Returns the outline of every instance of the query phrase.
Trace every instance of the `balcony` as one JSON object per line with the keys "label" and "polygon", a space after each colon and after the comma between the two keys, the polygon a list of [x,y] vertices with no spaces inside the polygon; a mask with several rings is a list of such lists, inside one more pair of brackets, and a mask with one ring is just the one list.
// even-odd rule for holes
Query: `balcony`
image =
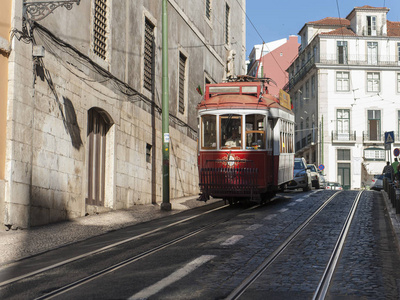
{"label": "balcony", "polygon": [[393,55],[391,56],[385,56],[381,55],[372,57],[371,55],[348,55],[346,59],[341,58],[340,61],[336,54],[321,54],[316,58],[313,56],[302,66],[298,72],[292,76],[290,78],[287,84],[282,89],[287,92],[291,90],[309,71],[314,65],[316,63],[328,65],[335,65],[366,66],[389,67],[396,67],[400,66],[399,58]]}
{"label": "balcony", "polygon": [[374,134],[363,132],[363,143],[366,144],[383,144],[384,142],[384,135],[380,134]]}
{"label": "balcony", "polygon": [[287,92],[294,87],[294,85],[304,77],[314,65],[315,64],[315,60],[313,55],[300,69],[295,75],[290,78],[288,82],[283,88],[283,90]]}
{"label": "balcony", "polygon": [[300,140],[296,142],[295,152],[301,151],[305,151],[307,150],[314,145],[315,145],[315,138],[314,138],[312,133],[309,133],[308,135],[304,137]]}
{"label": "balcony", "polygon": [[356,54],[352,55],[348,55],[347,59],[341,58],[340,62],[336,54],[330,54],[322,55],[321,53],[319,63],[323,64],[332,65],[341,65],[364,66],[399,66],[400,62],[396,56],[385,56],[381,55],[377,56],[365,55],[358,55]]}
{"label": "balcony", "polygon": [[356,141],[356,131],[343,132],[333,131],[331,133],[331,137],[332,143],[355,143]]}

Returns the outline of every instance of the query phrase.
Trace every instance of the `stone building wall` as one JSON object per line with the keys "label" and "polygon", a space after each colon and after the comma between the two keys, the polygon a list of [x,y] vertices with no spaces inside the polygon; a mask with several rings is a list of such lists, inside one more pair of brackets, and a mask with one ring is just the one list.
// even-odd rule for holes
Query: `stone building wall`
{"label": "stone building wall", "polygon": [[[139,204],[160,203],[162,194],[161,115],[161,9],[158,1],[138,1],[135,5],[130,1],[110,1],[110,39],[106,61],[100,61],[91,51],[91,1],[83,1],[70,11],[60,8],[44,19],[31,32],[30,41],[22,29],[22,0],[16,0],[13,4],[13,28],[18,29],[12,41],[12,49],[9,59],[9,71],[5,178],[3,186],[5,199],[0,199],[0,207],[4,208],[1,219],[6,228],[23,228],[45,224],[110,210],[131,208]],[[199,84],[203,89],[206,76],[208,80],[221,81],[224,77],[229,45],[214,46],[224,35],[217,29],[223,24],[215,23],[214,28],[197,23],[205,20],[193,20],[191,16],[196,15],[187,8],[181,8],[177,1],[170,0],[168,6],[170,33],[170,56],[169,65],[170,93],[170,198],[194,195],[198,194],[197,148],[197,120],[196,105],[202,99],[195,89]],[[93,111],[100,113],[107,123],[104,147],[105,158],[104,171],[104,202],[100,206],[87,202],[89,186],[89,114]],[[150,18],[156,26],[155,37],[154,94],[143,88],[143,25],[145,16]],[[185,112],[179,114],[177,102],[178,92],[177,86],[179,50],[188,57],[188,70]],[[244,67],[244,43],[244,26],[232,33],[237,53],[235,67],[238,74]],[[44,51],[44,57],[32,55],[35,45]],[[235,5],[236,1],[230,1],[233,11],[244,17],[243,12]],[[195,10],[203,10],[201,0]]]}

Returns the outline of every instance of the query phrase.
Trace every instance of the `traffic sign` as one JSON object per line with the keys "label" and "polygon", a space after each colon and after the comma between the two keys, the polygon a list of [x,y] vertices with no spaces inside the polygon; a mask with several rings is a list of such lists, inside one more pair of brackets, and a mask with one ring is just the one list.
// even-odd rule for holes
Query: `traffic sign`
{"label": "traffic sign", "polygon": [[395,143],[394,142],[394,132],[392,131],[388,132],[385,132],[385,144]]}
{"label": "traffic sign", "polygon": [[322,171],[323,171],[325,167],[324,166],[323,164],[320,164],[318,167],[319,170]]}
{"label": "traffic sign", "polygon": [[396,157],[400,155],[400,149],[399,148],[395,148],[393,154],[394,152],[394,156],[396,156]]}

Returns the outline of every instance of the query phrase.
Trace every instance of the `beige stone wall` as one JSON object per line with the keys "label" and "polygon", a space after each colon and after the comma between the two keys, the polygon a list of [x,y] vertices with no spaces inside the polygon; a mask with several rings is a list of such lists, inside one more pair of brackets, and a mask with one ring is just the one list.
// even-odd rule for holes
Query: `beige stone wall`
{"label": "beige stone wall", "polygon": [[[70,71],[65,68],[49,52],[43,61],[53,81],[60,103],[56,102],[54,94],[49,93],[48,83],[37,78],[34,95],[35,102],[33,125],[32,188],[30,217],[32,226],[83,216],[86,212],[85,201],[87,194],[87,113],[90,108],[99,107],[109,113],[114,122],[112,130],[114,137],[106,137],[112,140],[106,150],[114,154],[107,163],[110,170],[109,174],[114,180],[108,182],[107,191],[114,190],[108,193],[105,206],[111,209],[121,209],[130,208],[135,205],[153,203],[152,185],[155,184],[155,202],[161,202],[162,187],[161,164],[161,128],[160,115],[156,113],[155,128],[152,127],[152,115],[146,111],[146,106],[141,101],[135,102],[129,101],[124,97],[115,93],[110,89],[98,83],[85,83],[77,77],[70,75]],[[197,141],[171,126],[170,174],[171,198],[198,194],[197,165]],[[82,144],[79,150],[74,146],[71,135],[66,131],[63,118],[69,119],[64,98],[70,99],[76,119]],[[146,161],[146,143],[156,147],[155,165]],[[155,178],[152,177],[152,168],[155,168]],[[152,144],[154,134],[156,145]],[[82,72],[79,76],[86,76]]]}
{"label": "beige stone wall", "polygon": [[[4,188],[5,184],[4,180],[5,174],[6,140],[7,109],[8,77],[8,58],[10,45],[9,44],[9,36],[11,25],[11,0],[4,0],[0,12],[0,86],[0,212],[5,212],[4,211],[4,194],[5,190]],[[0,224],[4,222],[4,214],[0,213]]]}
{"label": "beige stone wall", "polygon": [[[93,54],[91,47],[91,2],[84,1],[70,11],[59,8],[39,23],[60,39],[72,46],[56,44],[52,38],[41,36],[34,30],[36,43],[45,48],[45,56],[38,61],[32,56],[32,46],[14,38],[9,59],[6,152],[4,183],[0,187],[0,194],[4,190],[3,212],[1,222],[12,228],[35,226],[82,216],[88,213],[117,209],[131,208],[139,204],[160,203],[162,195],[162,164],[161,113],[156,109],[153,113],[149,101],[161,107],[161,12],[159,2],[139,0],[134,6],[130,0],[111,2],[107,59],[103,62]],[[196,134],[197,127],[196,106],[202,97],[196,92],[197,85],[204,86],[205,77],[218,82],[224,79],[226,56],[229,45],[218,46],[223,39],[222,23],[216,21],[210,26],[194,10],[204,12],[203,2],[196,2],[196,6],[187,11],[185,1],[169,1],[170,33],[169,73],[170,85],[170,112],[176,123],[170,121],[170,198],[198,195],[197,147]],[[105,202],[103,207],[85,205],[88,194],[88,113],[94,107],[106,112],[112,124],[106,135]],[[154,96],[143,88],[143,37],[145,16],[155,23],[155,87]],[[187,91],[184,114],[177,113],[179,51],[188,56]],[[237,53],[236,69],[240,70],[244,63],[244,44],[240,43],[245,28],[232,22],[232,35],[238,35],[233,44]],[[15,0],[12,27],[22,30],[22,0]],[[243,18],[243,12],[236,7],[236,2],[230,0],[233,22],[239,14]],[[128,96],[123,93],[121,82],[139,94]],[[148,162],[146,149],[149,144],[152,150]],[[223,14],[223,4],[214,11]]]}

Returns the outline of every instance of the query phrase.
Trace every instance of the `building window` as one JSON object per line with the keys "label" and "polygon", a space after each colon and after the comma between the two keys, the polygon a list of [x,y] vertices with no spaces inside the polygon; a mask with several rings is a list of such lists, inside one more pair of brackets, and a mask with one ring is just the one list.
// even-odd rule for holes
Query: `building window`
{"label": "building window", "polygon": [[310,84],[308,80],[305,85],[305,100],[307,103],[310,98],[309,97],[309,86]]}
{"label": "building window", "polygon": [[378,43],[376,42],[367,42],[367,63],[372,65],[376,65],[378,62]]}
{"label": "building window", "polygon": [[317,46],[314,46],[313,48],[313,52],[314,62],[319,62],[319,58],[317,61]]}
{"label": "building window", "polygon": [[229,38],[230,32],[230,8],[228,4],[226,4],[225,19],[225,44],[228,45],[229,45],[230,41],[230,36]]}
{"label": "building window", "polygon": [[94,5],[94,24],[93,31],[94,35],[93,40],[93,52],[99,57],[104,60],[106,59],[107,32],[107,0],[95,0]]}
{"label": "building window", "polygon": [[385,150],[380,148],[366,148],[364,151],[364,159],[367,160],[375,160],[373,161],[379,160],[384,161],[385,159]]}
{"label": "building window", "polygon": [[298,106],[302,107],[303,105],[303,100],[304,102],[303,95],[303,89],[304,88],[300,89],[298,95],[299,93],[299,103],[300,105]]}
{"label": "building window", "polygon": [[152,145],[146,143],[146,161],[147,163],[151,163],[152,146]]}
{"label": "building window", "polygon": [[350,127],[350,110],[348,109],[337,109],[337,113],[336,117],[337,123],[337,131],[338,139],[341,140],[347,140],[349,139]]}
{"label": "building window", "polygon": [[183,114],[185,110],[185,96],[186,90],[185,92],[186,78],[186,62],[187,58],[181,53],[180,52],[179,59],[179,92],[178,96],[179,104],[179,111],[182,115]]}
{"label": "building window", "polygon": [[146,18],[145,21],[144,44],[144,86],[147,90],[152,91],[153,75],[153,69],[154,47],[154,30],[155,26],[151,23],[149,19]]}
{"label": "building window", "polygon": [[368,130],[369,140],[372,141],[380,141],[381,129],[380,131],[381,117],[381,111],[379,110],[368,110]]}
{"label": "building window", "polygon": [[315,75],[313,75],[311,79],[311,98],[313,99],[315,96],[315,91],[316,93],[315,86]]}
{"label": "building window", "polygon": [[397,140],[400,140],[400,109],[398,112],[398,130],[397,128],[398,131]]}
{"label": "building window", "polygon": [[400,73],[397,73],[397,92],[400,93]]}
{"label": "building window", "polygon": [[205,14],[207,19],[210,20],[211,20],[211,1],[213,0],[205,0]]}
{"label": "building window", "polygon": [[380,90],[380,74],[376,72],[368,72],[367,75],[367,91],[370,92],[379,92]]}
{"label": "building window", "polygon": [[337,160],[340,161],[349,161],[350,159],[350,149],[337,149]]}
{"label": "building window", "polygon": [[339,71],[341,72],[336,72],[336,91],[349,91],[350,89],[350,84],[349,72],[343,72]]}
{"label": "building window", "polygon": [[397,55],[398,57],[397,58],[400,63],[400,43],[397,43]]}
{"label": "building window", "polygon": [[337,41],[337,52],[338,58],[337,56],[338,62],[338,64],[346,64],[348,63],[347,56],[348,58],[347,41]]}
{"label": "building window", "polygon": [[367,16],[367,35],[370,36],[376,36],[377,34],[376,16]]}

